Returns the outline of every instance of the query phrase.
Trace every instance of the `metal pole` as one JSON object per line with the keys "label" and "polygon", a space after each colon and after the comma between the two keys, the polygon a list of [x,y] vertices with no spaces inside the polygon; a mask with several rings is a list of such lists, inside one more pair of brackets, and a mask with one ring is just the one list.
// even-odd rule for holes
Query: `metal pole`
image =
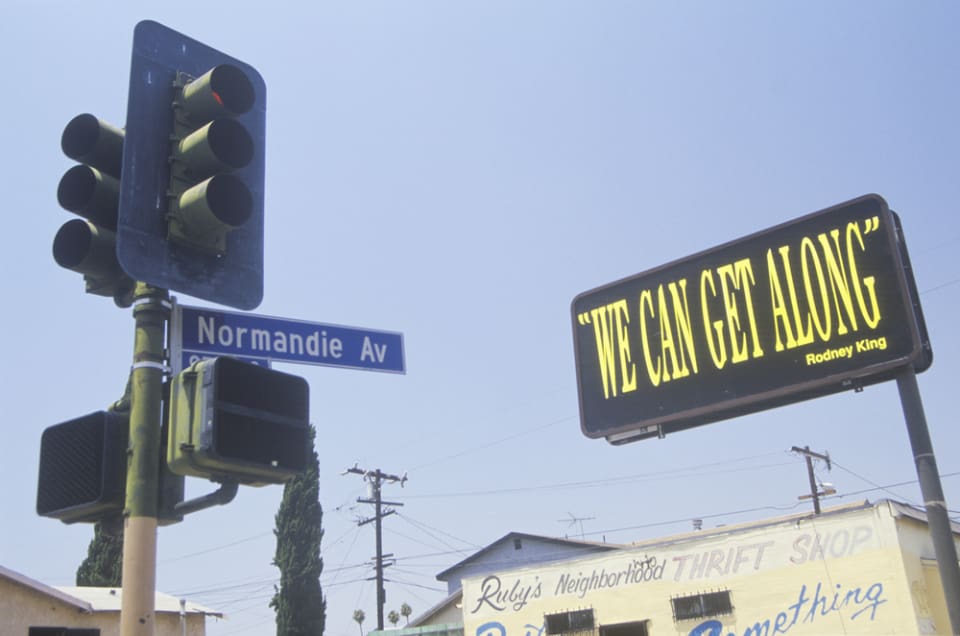
{"label": "metal pole", "polygon": [[960,565],[944,495],[914,370],[909,366],[896,378],[899,392],[927,516],[929,528],[933,543],[953,635],[960,635]]}
{"label": "metal pole", "polygon": [[186,599],[180,599],[180,616],[181,636],[187,636],[186,615]]}
{"label": "metal pole", "polygon": [[164,347],[166,322],[169,316],[170,306],[167,292],[138,282],[134,294],[135,341],[131,379],[131,404],[125,512],[120,636],[155,636],[155,596],[157,533],[159,501],[158,489],[161,440],[162,386],[165,367]]}

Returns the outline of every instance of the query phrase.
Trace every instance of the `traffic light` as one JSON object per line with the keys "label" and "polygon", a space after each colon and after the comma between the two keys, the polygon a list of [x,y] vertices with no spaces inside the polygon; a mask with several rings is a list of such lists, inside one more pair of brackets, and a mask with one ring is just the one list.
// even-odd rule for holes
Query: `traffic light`
{"label": "traffic light", "polygon": [[61,146],[65,155],[81,163],[68,170],[60,180],[57,192],[58,203],[64,208],[85,218],[70,220],[60,228],[54,239],[53,254],[55,261],[63,267],[83,274],[87,293],[114,297],[118,305],[129,306],[129,296],[133,288],[133,282],[121,269],[117,258],[115,233],[117,228],[122,152],[124,132],[90,114],[82,114],[71,120],[62,133]]}
{"label": "traffic light", "polygon": [[230,173],[249,165],[254,151],[254,143],[246,129],[232,117],[246,113],[253,104],[254,92],[249,80],[238,67],[223,64],[215,67],[199,78],[191,79],[180,73],[177,80],[177,96],[173,104],[174,120],[173,149],[171,158],[170,207],[168,218],[168,238],[190,249],[220,257],[227,255],[226,234],[247,222],[252,212],[253,198],[245,182]]}
{"label": "traffic light", "polygon": [[143,21],[135,27],[123,155],[118,225],[118,262],[133,279],[241,309],[254,309],[263,296],[263,236],[265,84],[255,68],[153,21]]}
{"label": "traffic light", "polygon": [[42,434],[41,441],[37,498],[37,511],[40,516],[56,518],[66,523],[83,522],[96,522],[122,513],[125,495],[128,422],[126,416],[104,411],[98,411],[85,416],[49,427]]}
{"label": "traffic light", "polygon": [[205,477],[217,481],[234,480],[251,486],[283,482],[305,469],[309,454],[309,386],[303,378],[225,357],[197,361],[172,380],[167,461],[169,469],[177,474]]}

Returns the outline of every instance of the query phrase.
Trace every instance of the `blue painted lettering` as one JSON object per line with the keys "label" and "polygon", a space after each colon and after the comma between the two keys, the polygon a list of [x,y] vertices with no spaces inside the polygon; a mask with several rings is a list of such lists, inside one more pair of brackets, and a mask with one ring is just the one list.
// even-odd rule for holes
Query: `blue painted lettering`
{"label": "blue painted lettering", "polygon": [[506,630],[503,624],[495,621],[491,621],[483,624],[478,627],[476,631],[476,636],[506,636]]}
{"label": "blue painted lettering", "polygon": [[[819,581],[810,593],[806,584],[801,586],[796,601],[771,618],[760,620],[744,628],[741,636],[773,636],[787,633],[791,628],[799,623],[814,623],[819,618],[824,618],[834,614],[848,614],[849,620],[855,620],[865,615],[870,621],[876,620],[877,608],[888,600],[883,597],[884,591],[882,583],[877,582],[864,589],[860,587],[844,588],[843,584],[836,584],[832,592]],[[723,623],[715,618],[700,623],[690,630],[689,636],[724,636]],[[728,632],[726,636],[737,636],[736,632]]]}
{"label": "blue painted lettering", "polygon": [[[502,623],[496,621],[492,621],[483,624],[477,628],[475,636],[507,636],[507,631]],[[537,626],[527,623],[524,627],[524,636],[542,636],[545,625]]]}

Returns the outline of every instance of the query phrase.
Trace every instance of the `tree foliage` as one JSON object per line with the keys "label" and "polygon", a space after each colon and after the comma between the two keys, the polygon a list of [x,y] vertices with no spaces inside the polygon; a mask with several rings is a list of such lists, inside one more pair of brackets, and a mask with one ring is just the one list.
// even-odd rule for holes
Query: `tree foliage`
{"label": "tree foliage", "polygon": [[94,527],[94,536],[89,545],[87,556],[79,566],[76,575],[76,586],[113,587],[120,587],[122,575],[123,539],[122,531],[114,532],[112,528],[98,522]]}
{"label": "tree foliage", "polygon": [[319,503],[319,472],[318,457],[314,448],[315,430],[311,425],[309,437],[310,460],[305,471],[286,483],[281,504],[275,517],[277,545],[273,564],[280,570],[280,582],[270,603],[276,612],[277,636],[321,636],[324,630],[326,605],[319,581],[323,566],[320,549],[323,532],[321,527],[322,509]]}

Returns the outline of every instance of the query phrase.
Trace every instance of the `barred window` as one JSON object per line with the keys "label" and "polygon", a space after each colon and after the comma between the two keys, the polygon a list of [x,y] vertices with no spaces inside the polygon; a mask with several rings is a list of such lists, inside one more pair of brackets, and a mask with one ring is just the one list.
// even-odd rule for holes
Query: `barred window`
{"label": "barred window", "polygon": [[638,621],[608,625],[601,625],[599,629],[599,636],[649,636],[649,620]]}
{"label": "barred window", "polygon": [[594,627],[594,615],[592,609],[571,611],[545,615],[545,634],[560,634],[592,630]]}
{"label": "barred window", "polygon": [[733,609],[729,590],[723,591],[704,593],[673,598],[671,602],[675,621],[722,615],[732,613]]}

